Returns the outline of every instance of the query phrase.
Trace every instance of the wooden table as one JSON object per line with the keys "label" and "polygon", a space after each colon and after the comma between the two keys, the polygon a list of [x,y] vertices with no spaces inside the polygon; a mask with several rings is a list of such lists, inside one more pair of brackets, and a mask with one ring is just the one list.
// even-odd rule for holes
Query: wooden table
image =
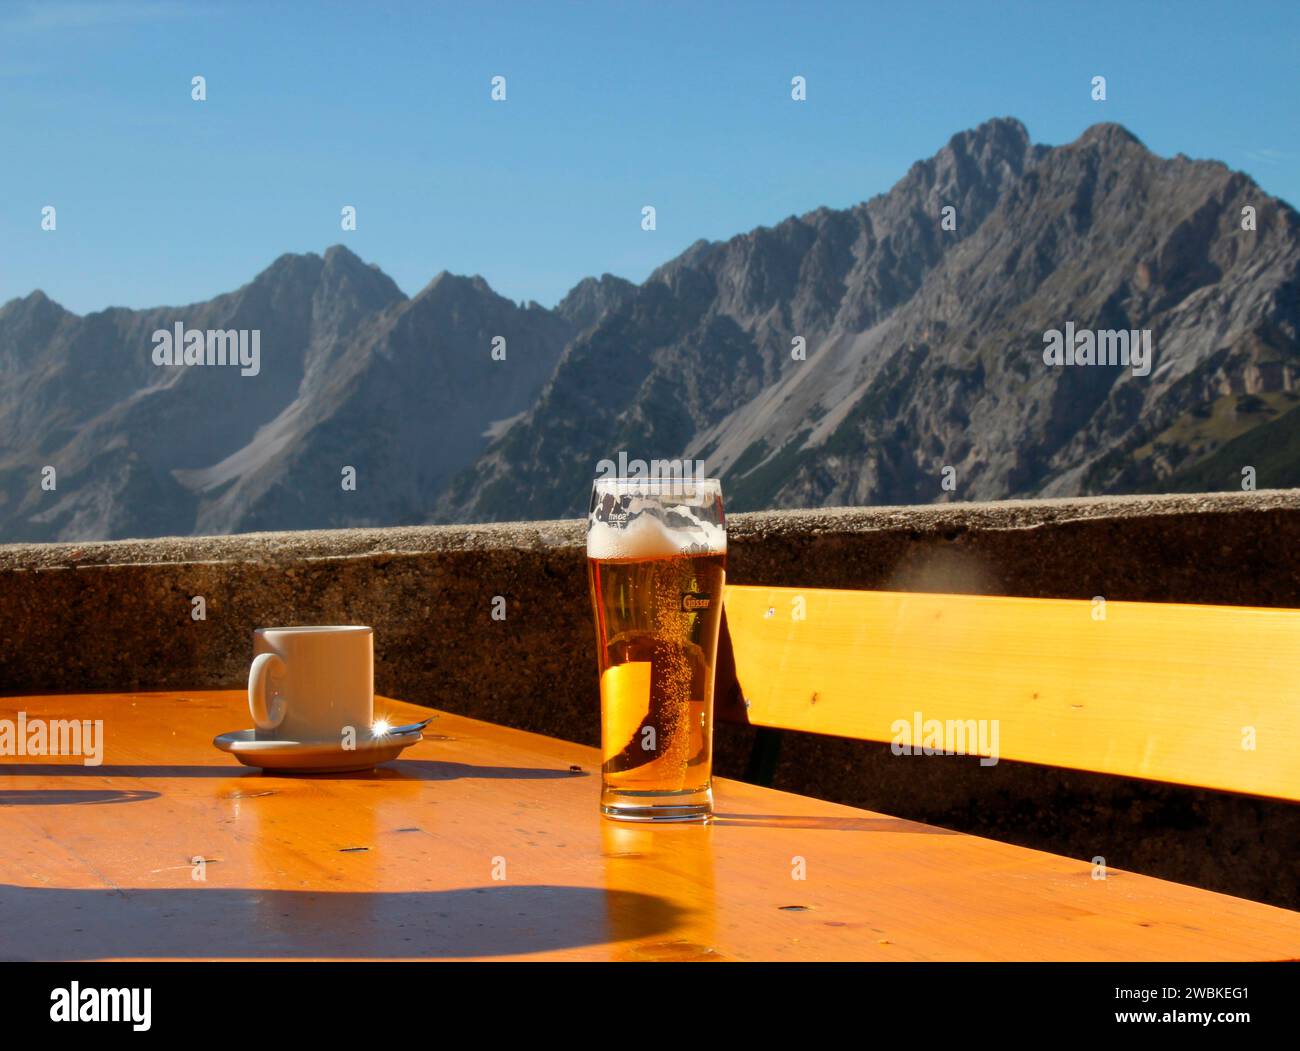
{"label": "wooden table", "polygon": [[[1300,958],[1300,913],[1112,869],[1107,880],[1093,880],[1090,864],[826,802],[725,780],[717,782],[717,820],[710,826],[649,827],[614,823],[597,815],[598,750],[443,713],[404,756],[373,773],[310,777],[264,776],[212,747],[213,736],[250,723],[242,691],[0,697],[0,717],[104,719],[106,739],[103,766],[83,766],[78,758],[0,758],[0,958],[497,958],[637,960],[1201,960]],[[409,722],[426,710],[381,697],[375,711]]]}

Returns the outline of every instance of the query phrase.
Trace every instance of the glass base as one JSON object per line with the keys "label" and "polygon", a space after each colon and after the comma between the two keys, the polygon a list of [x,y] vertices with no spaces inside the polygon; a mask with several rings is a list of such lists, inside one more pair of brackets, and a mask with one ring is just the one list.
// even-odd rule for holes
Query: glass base
{"label": "glass base", "polygon": [[634,822],[682,822],[705,823],[713,816],[713,801],[711,787],[695,790],[665,792],[631,791],[606,787],[602,791],[600,810],[603,815],[614,820]]}

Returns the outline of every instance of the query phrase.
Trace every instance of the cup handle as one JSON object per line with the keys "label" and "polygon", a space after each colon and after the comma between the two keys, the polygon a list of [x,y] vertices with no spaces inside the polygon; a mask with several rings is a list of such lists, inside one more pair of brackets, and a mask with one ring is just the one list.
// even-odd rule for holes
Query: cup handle
{"label": "cup handle", "polygon": [[248,683],[248,695],[250,712],[257,728],[264,731],[275,730],[282,723],[286,710],[286,704],[282,695],[277,692],[271,692],[271,702],[268,708],[268,680],[271,675],[283,676],[285,669],[284,661],[276,653],[264,652],[255,657],[250,668]]}

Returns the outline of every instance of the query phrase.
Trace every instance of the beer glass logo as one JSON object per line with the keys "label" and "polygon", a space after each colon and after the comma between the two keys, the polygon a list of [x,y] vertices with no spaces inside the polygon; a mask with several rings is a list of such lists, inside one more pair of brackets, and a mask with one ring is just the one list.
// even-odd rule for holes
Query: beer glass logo
{"label": "beer glass logo", "polygon": [[686,612],[694,612],[709,609],[712,603],[712,598],[708,593],[688,592],[681,596],[681,611]]}

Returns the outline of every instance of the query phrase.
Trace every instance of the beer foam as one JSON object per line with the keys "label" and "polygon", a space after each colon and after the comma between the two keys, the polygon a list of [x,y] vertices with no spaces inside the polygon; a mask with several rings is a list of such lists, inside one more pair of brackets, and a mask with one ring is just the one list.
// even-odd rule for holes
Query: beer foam
{"label": "beer foam", "polygon": [[587,540],[587,556],[596,559],[654,558],[685,554],[726,554],[726,530],[720,525],[700,520],[692,508],[686,505],[652,505],[689,520],[688,526],[669,527],[654,514],[643,511],[644,501],[634,498],[626,510],[629,517],[626,525],[612,524],[593,515],[589,517]]}

